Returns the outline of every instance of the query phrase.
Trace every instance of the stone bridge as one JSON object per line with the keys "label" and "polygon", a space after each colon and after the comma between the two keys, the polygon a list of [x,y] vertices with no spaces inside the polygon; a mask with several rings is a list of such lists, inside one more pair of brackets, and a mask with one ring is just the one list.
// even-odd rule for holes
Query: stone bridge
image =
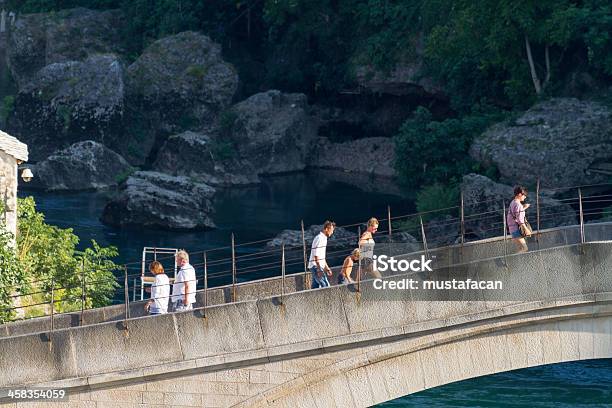
{"label": "stone bridge", "polygon": [[[371,282],[363,281],[359,293],[350,285],[303,291],[306,275],[291,275],[285,279],[286,294],[280,298],[279,278],[238,285],[238,302],[228,303],[228,287],[208,291],[208,308],[158,316],[138,316],[143,304],[131,304],[131,319],[125,319],[123,305],[86,311],[82,327],[78,315],[59,315],[51,333],[48,318],[0,326],[0,386],[3,397],[10,388],[37,387],[63,388],[68,392],[69,401],[41,403],[35,406],[105,407],[192,406],[217,407],[332,407],[370,406],[439,385],[483,375],[551,363],[612,357],[612,223],[585,225],[586,243],[581,243],[579,226],[545,230],[527,254],[515,255],[513,243],[499,238],[429,251],[435,261],[433,275],[411,274],[412,279],[502,280],[503,296],[486,290],[426,296],[423,292],[401,291],[393,295],[373,289]],[[2,403],[15,407],[36,405],[3,399]]]}

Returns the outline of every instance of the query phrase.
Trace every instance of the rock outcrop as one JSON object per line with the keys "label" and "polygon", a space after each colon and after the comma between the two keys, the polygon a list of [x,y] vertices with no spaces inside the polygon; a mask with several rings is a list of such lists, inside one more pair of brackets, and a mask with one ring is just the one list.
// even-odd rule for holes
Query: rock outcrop
{"label": "rock outcrop", "polygon": [[499,170],[502,180],[510,184],[533,184],[539,176],[544,188],[556,188],[604,182],[608,176],[598,173],[589,174],[588,168],[600,161],[612,161],[612,110],[596,102],[582,101],[571,98],[555,98],[535,105],[516,120],[495,125],[476,138],[471,147],[470,153],[473,158],[486,165],[495,165]]}
{"label": "rock outcrop", "polygon": [[76,143],[66,149],[56,152],[43,161],[31,167],[36,175],[26,187],[31,188],[49,190],[76,190],[99,189],[114,186],[123,178],[127,177],[133,170],[124,158],[101,144],[93,141],[86,141]]}
{"label": "rock outcrop", "polygon": [[[285,244],[286,248],[301,247],[303,246],[301,230],[284,230],[265,245],[269,248],[280,248],[283,243]],[[341,227],[336,227],[333,234],[328,240],[328,247],[343,248],[357,247],[358,238],[357,234],[349,231]],[[322,225],[312,225],[304,230],[304,237],[306,242],[307,250],[310,251],[310,247],[314,238],[322,229]]]}
{"label": "rock outcrop", "polygon": [[336,170],[365,177],[395,178],[395,170],[393,166],[395,159],[395,149],[393,140],[390,138],[376,137],[378,138],[365,138],[342,143],[331,143],[325,138],[319,138],[310,151],[309,167]]}
{"label": "rock outcrop", "polygon": [[316,134],[316,125],[308,114],[306,96],[302,94],[284,94],[278,91],[269,91],[264,93],[256,94],[232,107],[221,115],[217,127],[199,133],[187,132],[170,137],[160,150],[153,167],[157,170],[175,175],[185,175],[215,185],[229,185],[258,183],[260,175],[275,174],[303,170],[307,164],[308,151]]}
{"label": "rock outcrop", "polygon": [[91,56],[83,61],[58,62],[47,65],[34,74],[29,82],[21,86],[15,101],[14,111],[10,121],[10,127],[29,146],[32,160],[41,160],[59,148],[63,148],[75,142],[85,140],[94,140],[116,149],[122,145],[121,131],[124,99],[123,66],[118,57],[112,54]]}
{"label": "rock outcrop", "polygon": [[[420,35],[412,39],[412,47],[388,73],[369,64],[361,64],[357,62],[355,70],[356,78],[360,86],[373,93],[400,96],[408,95],[421,96],[434,96],[440,98],[446,98],[442,86],[431,78],[423,75],[424,36]],[[357,56],[356,61],[363,60],[364,56]]]}
{"label": "rock outcrop", "polygon": [[20,87],[28,83],[38,71],[49,64],[73,61],[82,61],[94,55],[111,53],[122,54],[120,33],[125,20],[120,10],[97,11],[81,8],[77,8],[53,13],[45,13],[20,15],[9,37],[8,54],[8,63],[12,74]]}
{"label": "rock outcrop", "polygon": [[[503,235],[504,227],[503,221],[504,203],[507,208],[513,197],[513,187],[495,182],[484,176],[476,174],[469,174],[463,177],[461,187],[464,194],[465,224],[466,233],[473,235],[479,238],[484,238]],[[567,225],[573,225],[577,223],[576,211],[568,204],[545,195],[540,196],[540,225],[541,229],[549,228]],[[531,207],[526,211],[526,215],[533,228],[536,229],[536,202],[535,191],[531,191],[527,203],[531,203]]]}
{"label": "rock outcrop", "polygon": [[105,206],[101,219],[104,223],[115,226],[137,226],[181,230],[203,229],[216,227],[210,216],[212,209],[211,199],[215,192],[214,188],[202,183],[194,183],[186,177],[173,177],[160,173],[145,171],[139,171],[130,176],[121,187],[121,191],[118,197]]}
{"label": "rock outcrop", "polygon": [[222,59],[220,46],[212,41],[209,37],[193,32],[183,32],[157,41],[146,48],[142,54],[127,70],[126,99],[131,108],[126,117],[126,135],[136,144],[128,147],[128,155],[134,162],[141,162],[146,158],[153,147],[167,136],[189,129],[198,129],[209,126],[231,103],[238,86],[238,75],[234,67]]}

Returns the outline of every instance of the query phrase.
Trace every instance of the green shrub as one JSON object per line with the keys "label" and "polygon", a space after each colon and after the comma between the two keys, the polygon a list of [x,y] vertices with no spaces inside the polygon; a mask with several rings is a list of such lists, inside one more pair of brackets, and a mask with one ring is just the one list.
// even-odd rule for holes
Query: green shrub
{"label": "green shrub", "polygon": [[219,125],[222,136],[227,136],[231,135],[234,129],[238,117],[237,113],[230,109],[222,112],[219,118]]}
{"label": "green shrub", "polygon": [[15,97],[12,95],[8,95],[3,98],[2,103],[0,107],[0,123],[5,124],[8,118],[13,111],[14,109]]}
{"label": "green shrub", "polygon": [[[81,308],[81,299],[82,277],[85,276],[86,288],[86,302],[84,306],[88,308],[109,305],[117,285],[113,272],[119,268],[111,259],[119,255],[115,247],[102,247],[92,240],[92,246],[82,251],[76,249],[79,239],[70,228],[64,229],[45,223],[44,215],[36,210],[36,205],[32,197],[19,199],[18,206],[17,262],[21,274],[24,274],[29,282],[36,282],[36,291],[45,292],[21,298],[23,305],[50,302],[50,292],[52,280],[56,289],[54,295],[56,301],[55,310],[59,312],[76,310]],[[45,309],[29,310],[28,316],[36,316],[36,313],[46,313]]]}
{"label": "green shrub", "polygon": [[129,167],[129,168],[122,172],[118,174],[115,178],[116,184],[120,184],[126,181],[132,174],[138,170],[137,168],[133,167]]}
{"label": "green shrub", "polygon": [[222,160],[220,161],[231,159],[236,154],[235,149],[233,145],[230,141],[224,140],[218,140],[211,143],[211,151],[215,160]]}
{"label": "green shrub", "polygon": [[71,112],[70,107],[69,107],[65,105],[59,105],[56,111],[56,114],[58,119],[62,125],[62,132],[67,133],[70,127],[71,123]]}
{"label": "green shrub", "polygon": [[190,65],[186,70],[186,74],[198,80],[201,80],[207,75],[208,71],[208,67],[207,67],[203,65]]}
{"label": "green shrub", "polygon": [[[458,211],[456,208],[460,203],[460,192],[459,185],[455,183],[448,184],[437,183],[424,187],[416,194],[416,208],[418,213],[425,213],[421,215],[423,222],[424,222],[447,215],[457,216]],[[395,228],[413,233],[420,233],[420,221],[419,217],[412,217],[396,223]]]}
{"label": "green shrub", "polygon": [[493,110],[483,110],[478,107],[474,109],[474,113],[458,119],[447,119],[441,122],[433,120],[430,112],[425,107],[419,107],[411,118],[404,123],[395,137],[396,155],[395,167],[398,173],[400,183],[407,187],[421,186],[425,184],[456,182],[464,175],[470,172],[479,170],[479,166],[470,157],[468,151],[474,137],[482,132],[491,124],[504,119],[504,114]]}

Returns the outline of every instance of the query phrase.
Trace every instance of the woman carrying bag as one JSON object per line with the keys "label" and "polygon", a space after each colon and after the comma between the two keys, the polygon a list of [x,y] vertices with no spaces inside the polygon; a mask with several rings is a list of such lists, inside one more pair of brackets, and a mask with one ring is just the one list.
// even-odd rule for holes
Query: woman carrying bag
{"label": "woman carrying bag", "polygon": [[532,232],[531,228],[525,216],[525,212],[530,206],[530,204],[523,204],[523,203],[527,196],[527,191],[525,187],[521,186],[516,186],[514,189],[514,197],[509,206],[507,217],[507,225],[512,238],[518,247],[518,253],[523,253],[528,251],[528,247],[525,239],[531,236]]}

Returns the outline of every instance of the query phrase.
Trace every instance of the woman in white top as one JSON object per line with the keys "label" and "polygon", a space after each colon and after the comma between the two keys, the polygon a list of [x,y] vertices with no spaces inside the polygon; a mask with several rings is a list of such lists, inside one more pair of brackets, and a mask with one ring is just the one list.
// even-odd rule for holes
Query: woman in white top
{"label": "woman in white top", "polygon": [[375,241],[374,243],[373,234],[377,231],[379,224],[378,220],[375,217],[368,219],[366,231],[363,232],[359,240],[359,247],[361,254],[361,258],[365,264],[362,267],[364,277],[370,274],[375,278],[380,278],[381,276],[379,272],[374,267],[373,260]]}
{"label": "woman in white top", "polygon": [[167,313],[170,293],[169,277],[165,274],[164,269],[161,263],[157,261],[150,262],[149,268],[150,272],[155,276],[155,281],[152,286],[151,291],[151,298],[145,305],[145,310],[151,315],[163,314]]}

